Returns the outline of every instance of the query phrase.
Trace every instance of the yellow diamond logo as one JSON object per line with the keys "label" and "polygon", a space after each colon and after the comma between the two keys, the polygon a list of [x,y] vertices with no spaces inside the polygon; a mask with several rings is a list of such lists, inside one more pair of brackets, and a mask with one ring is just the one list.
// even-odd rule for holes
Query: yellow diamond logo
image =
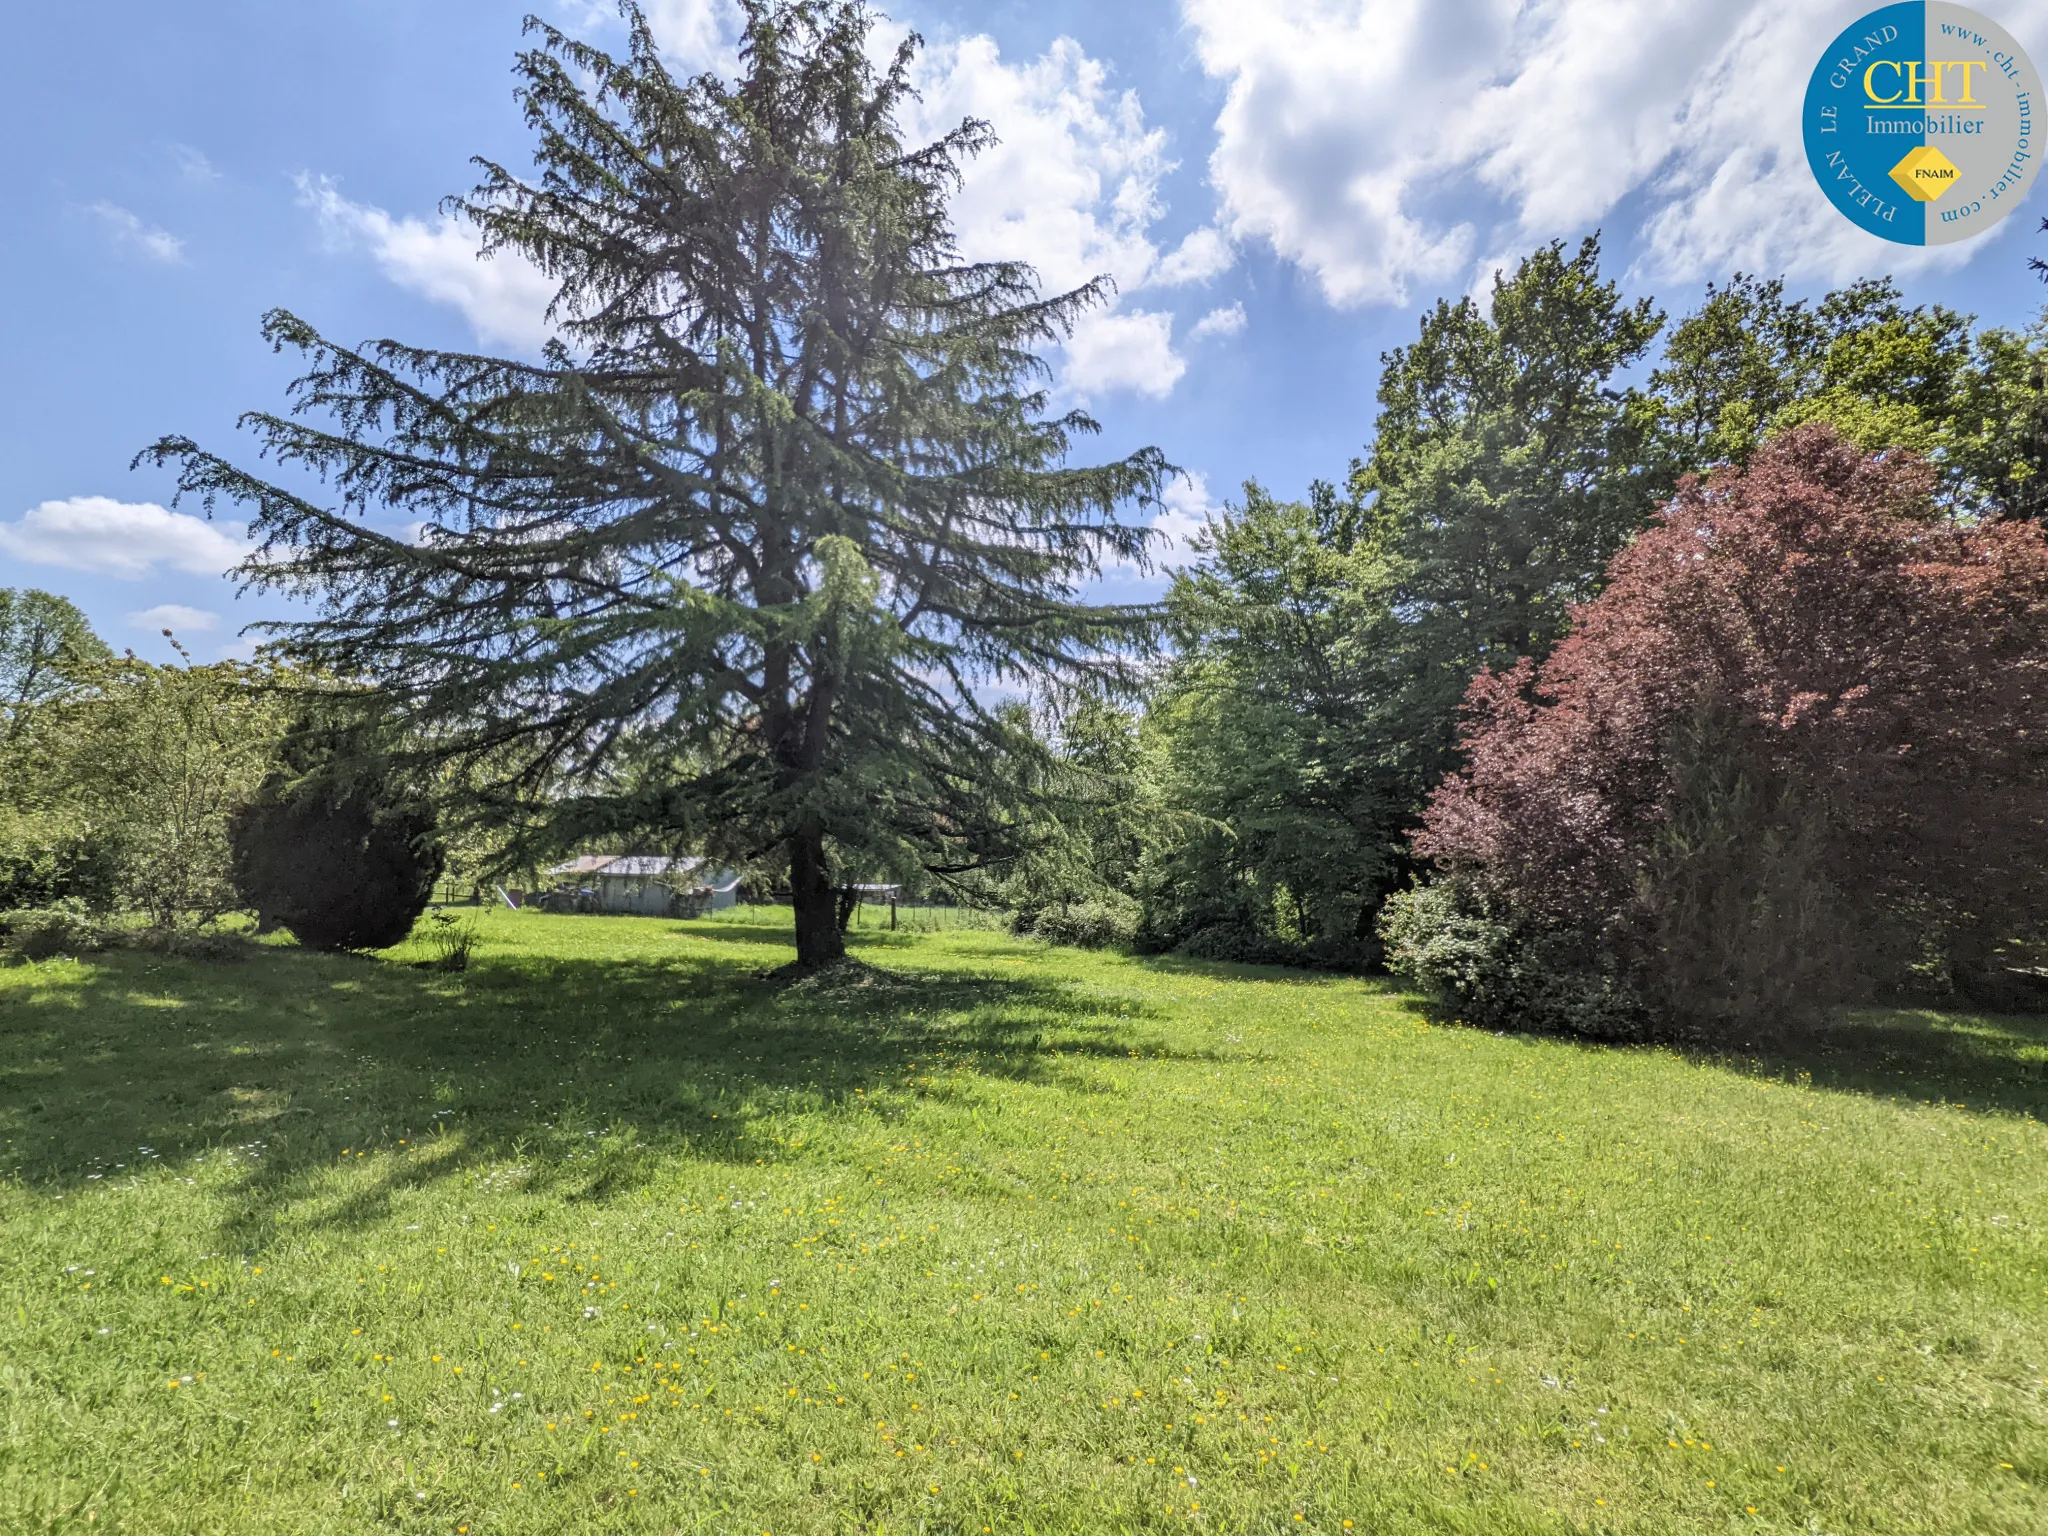
{"label": "yellow diamond logo", "polygon": [[1910,150],[1888,173],[1911,197],[1922,202],[1931,202],[1943,196],[1956,182],[1959,173],[1954,164],[1933,145],[1923,145]]}

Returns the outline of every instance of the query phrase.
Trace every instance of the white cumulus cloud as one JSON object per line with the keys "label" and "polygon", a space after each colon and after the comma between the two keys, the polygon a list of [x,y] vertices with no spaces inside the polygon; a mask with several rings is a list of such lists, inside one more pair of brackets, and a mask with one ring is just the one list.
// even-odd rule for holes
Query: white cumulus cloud
{"label": "white cumulus cloud", "polygon": [[556,292],[555,284],[519,252],[505,251],[484,259],[476,231],[466,223],[443,215],[430,222],[411,216],[395,217],[382,209],[348,200],[328,176],[301,175],[297,182],[302,203],[315,212],[326,240],[339,249],[366,249],[382,273],[397,285],[432,301],[452,305],[461,311],[482,344],[501,343],[528,352],[537,352],[553,333],[545,313]]}
{"label": "white cumulus cloud", "polygon": [[220,616],[214,612],[177,604],[162,604],[128,615],[129,622],[137,627],[158,631],[166,629],[185,634],[207,633],[219,628]]}
{"label": "white cumulus cloud", "polygon": [[1192,542],[1224,508],[1210,498],[1205,474],[1199,472],[1188,472],[1170,484],[1163,495],[1164,507],[1151,525],[1162,537],[1154,542],[1152,554],[1156,564],[1170,569],[1191,563],[1199,555]]}
{"label": "white cumulus cloud", "polygon": [[178,264],[184,261],[184,240],[164,230],[147,223],[132,211],[110,202],[102,201],[92,205],[90,211],[104,223],[117,244],[138,250],[151,259],[166,264]]}
{"label": "white cumulus cloud", "polygon": [[[991,37],[976,35],[944,40],[921,53],[913,71],[918,98],[905,103],[899,127],[910,143],[934,140],[971,116],[990,122],[1001,142],[966,165],[951,211],[961,253],[970,260],[1012,260],[1030,263],[1049,292],[1061,292],[1106,275],[1115,287],[1107,306],[1082,320],[1066,349],[1062,383],[1077,395],[1125,388],[1159,396],[1169,392],[1187,365],[1172,349],[1171,316],[1122,306],[1137,291],[1208,282],[1229,268],[1237,256],[1231,235],[1213,225],[1197,228],[1163,253],[1153,234],[1166,211],[1159,185],[1173,169],[1163,130],[1148,125],[1136,92],[1114,88],[1108,67],[1066,36],[1029,62],[1007,63]],[[300,194],[334,245],[367,250],[387,277],[416,293],[461,308],[481,339],[537,350],[551,332],[542,315],[555,292],[549,280],[513,252],[480,263],[473,230],[444,216],[431,222],[348,200],[328,177],[299,179]],[[646,13],[673,69],[735,71],[740,12],[730,0],[653,0]],[[610,28],[617,14],[595,0],[560,0],[564,20],[599,33]],[[886,57],[902,34],[885,22],[875,30],[874,51]]]}
{"label": "white cumulus cloud", "polygon": [[144,578],[160,566],[193,574],[221,576],[247,555],[245,525],[233,522],[211,522],[149,503],[129,504],[94,495],[41,503],[12,523],[0,522],[0,552],[24,561],[128,579]]}
{"label": "white cumulus cloud", "polygon": [[1065,385],[1083,398],[1126,389],[1159,399],[1169,394],[1186,370],[1186,361],[1172,349],[1172,316],[1162,312],[1137,310],[1098,312],[1081,319],[1066,345]]}
{"label": "white cumulus cloud", "polygon": [[1236,254],[1227,236],[1213,226],[1204,226],[1189,233],[1176,248],[1161,259],[1156,270],[1155,281],[1163,285],[1206,282],[1226,271],[1235,264]]}
{"label": "white cumulus cloud", "polygon": [[[1869,271],[1964,259],[1956,247],[1924,251],[1881,243],[1832,211],[1805,166],[1797,109],[1820,51],[1856,12],[1822,0],[1313,0],[1181,0],[1203,69],[1227,86],[1210,165],[1223,227],[1238,240],[1262,240],[1313,275],[1333,304],[1405,303],[1414,285],[1478,276],[1473,258],[1589,229],[1635,197],[1644,217],[1647,268],[1675,280],[1725,274],[1736,267],[1837,279]],[[2015,0],[1999,19],[2023,37],[2048,22],[2048,0]]]}
{"label": "white cumulus cloud", "polygon": [[650,25],[672,68],[694,73],[711,70],[730,75],[738,65],[736,41],[744,20],[735,0],[648,0],[645,9]]}
{"label": "white cumulus cloud", "polygon": [[[686,75],[710,70],[730,75],[739,63],[736,44],[745,19],[736,0],[642,0],[642,9],[670,68]],[[565,27],[587,33],[617,32],[621,19],[617,0],[555,0]]]}
{"label": "white cumulus cloud", "polygon": [[1127,294],[1209,280],[1230,267],[1236,255],[1223,231],[1200,227],[1163,255],[1153,233],[1167,211],[1159,187],[1174,167],[1163,130],[1149,125],[1136,92],[1113,87],[1108,67],[1069,37],[1058,38],[1039,58],[1006,63],[993,39],[980,35],[943,42],[920,56],[915,76],[921,99],[909,105],[901,128],[912,142],[936,138],[970,116],[988,121],[1001,142],[967,165],[951,210],[962,253],[970,259],[1028,261],[1050,291],[1064,291],[1106,274],[1119,291],[1109,307],[1083,319],[1067,347],[1062,382],[1079,395],[1126,389],[1160,397],[1170,392],[1187,365],[1172,349],[1172,319],[1165,313],[1123,308]]}
{"label": "white cumulus cloud", "polygon": [[1066,290],[1107,272],[1123,287],[1141,287],[1159,259],[1148,230],[1162,212],[1157,184],[1170,168],[1163,131],[1147,127],[1136,93],[1111,89],[1106,67],[1069,38],[1059,38],[1037,61],[1005,64],[992,38],[976,36],[934,46],[919,59],[917,79],[922,101],[910,104],[903,127],[910,140],[935,138],[971,116],[989,120],[1001,142],[970,163],[951,211],[963,252],[973,260],[1026,260],[1052,289]]}
{"label": "white cumulus cloud", "polygon": [[1232,336],[1242,333],[1247,328],[1248,318],[1243,305],[1241,301],[1212,310],[1201,317],[1190,331],[1190,339],[1198,341],[1214,336]]}

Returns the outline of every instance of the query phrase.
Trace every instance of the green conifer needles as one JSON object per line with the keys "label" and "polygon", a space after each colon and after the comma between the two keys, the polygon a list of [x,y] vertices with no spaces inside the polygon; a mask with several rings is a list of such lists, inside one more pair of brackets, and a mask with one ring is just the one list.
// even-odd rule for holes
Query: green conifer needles
{"label": "green conifer needles", "polygon": [[866,52],[873,16],[857,4],[750,0],[737,80],[672,77],[636,7],[620,59],[529,18],[538,45],[519,57],[520,96],[537,141],[532,177],[483,161],[480,187],[448,206],[479,229],[487,257],[530,260],[557,284],[553,339],[536,361],[455,354],[384,341],[351,351],[287,313],[268,316],[265,336],[309,359],[288,414],[244,418],[287,477],[264,478],[176,437],[144,456],[181,465],[181,493],[251,506],[262,550],[243,571],[250,583],[310,598],[318,617],[279,627],[288,647],[333,674],[373,681],[442,754],[488,766],[497,794],[547,792],[541,831],[690,837],[741,854],[788,853],[804,964],[839,954],[831,887],[854,870],[912,858],[958,866],[996,851],[1004,822],[979,791],[1019,742],[979,697],[993,680],[1114,670],[1152,611],[1082,602],[1082,586],[1111,562],[1143,563],[1150,529],[1119,514],[1155,505],[1171,467],[1151,448],[1096,468],[1069,465],[1069,446],[1096,425],[1080,412],[1054,413],[1039,349],[1058,343],[1107,282],[1044,298],[1027,266],[962,260],[946,212],[962,163],[991,140],[973,120],[926,147],[906,147],[895,128],[917,39],[878,68]]}

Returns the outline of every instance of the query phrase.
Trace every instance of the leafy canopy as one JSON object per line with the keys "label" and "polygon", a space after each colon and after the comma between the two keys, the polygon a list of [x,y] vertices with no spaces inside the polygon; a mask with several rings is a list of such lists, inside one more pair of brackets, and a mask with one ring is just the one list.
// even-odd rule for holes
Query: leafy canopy
{"label": "leafy canopy", "polygon": [[1607,559],[1643,524],[1664,481],[1647,451],[1637,396],[1613,383],[1655,340],[1662,318],[1647,301],[1629,304],[1599,272],[1599,245],[1590,240],[1569,255],[1560,243],[1542,247],[1497,279],[1487,304],[1442,301],[1424,316],[1415,341],[1384,356],[1376,440],[1342,492],[1318,483],[1304,502],[1284,502],[1255,486],[1210,529],[1205,559],[1176,579],[1168,603],[1178,650],[1147,723],[1167,800],[1187,814],[1162,826],[1146,889],[1148,930],[1166,943],[1209,929],[1343,953],[1367,937],[1378,900],[1414,865],[1405,840],[1428,792],[1455,759],[1458,703],[1478,670],[1546,651],[1564,631],[1569,605],[1595,591]]}
{"label": "leafy canopy", "polygon": [[1358,509],[1321,484],[1306,503],[1284,502],[1249,484],[1242,500],[1209,530],[1206,558],[1177,577],[1167,600],[1179,649],[1147,720],[1147,735],[1157,746],[1161,794],[1181,815],[1157,828],[1166,846],[1150,873],[1148,927],[1162,942],[1182,942],[1211,927],[1247,930],[1294,943],[1351,938],[1398,855],[1399,790],[1388,767],[1393,752],[1384,700],[1375,690],[1370,642],[1389,599],[1384,559],[1360,533]]}
{"label": "leafy canopy", "polygon": [[1471,670],[1547,648],[1563,631],[1567,604],[1592,594],[1607,559],[1642,525],[1663,485],[1642,453],[1632,391],[1614,389],[1614,377],[1644,357],[1664,320],[1648,298],[1629,305],[1600,273],[1598,238],[1589,238],[1568,258],[1559,242],[1537,249],[1510,274],[1497,275],[1489,304],[1439,301],[1412,345],[1386,353],[1378,395],[1380,410],[1371,454],[1354,473],[1354,493],[1372,503],[1383,543],[1399,565],[1397,602],[1407,614],[1409,644],[1424,667]]}
{"label": "leafy canopy", "polygon": [[1823,1002],[1932,948],[1965,989],[1997,977],[2000,946],[2038,936],[2048,883],[2048,756],[2038,731],[2048,653],[2048,536],[2032,522],[1957,523],[1941,516],[1931,469],[1905,454],[1866,455],[1821,423],[1777,435],[1747,463],[1688,486],[1612,566],[1609,584],[1550,658],[1473,682],[1467,768],[1435,791],[1420,849],[1536,929],[1570,937],[1583,964],[1610,963],[1667,1012],[1718,1006],[1751,1020],[1799,1000],[1782,989],[1795,982]]}
{"label": "leafy canopy", "polygon": [[1890,279],[1859,280],[1814,302],[1786,299],[1783,282],[1737,274],[1726,286],[1711,286],[1700,308],[1674,328],[1643,405],[1651,424],[1648,439],[1670,475],[1745,462],[1768,435],[1811,421],[1826,421],[1848,440],[1868,450],[1907,448],[1936,467],[1940,497],[1948,510],[1961,515],[2037,516],[2042,508],[2041,470],[2048,467],[2048,404],[2044,404],[2043,336],[1991,327],[1973,331],[1974,319],[1940,304],[1908,306]]}
{"label": "leafy canopy", "polygon": [[22,728],[24,711],[68,692],[94,666],[111,660],[111,653],[78,608],[66,598],[37,589],[0,588],[0,711],[5,713],[11,734]]}

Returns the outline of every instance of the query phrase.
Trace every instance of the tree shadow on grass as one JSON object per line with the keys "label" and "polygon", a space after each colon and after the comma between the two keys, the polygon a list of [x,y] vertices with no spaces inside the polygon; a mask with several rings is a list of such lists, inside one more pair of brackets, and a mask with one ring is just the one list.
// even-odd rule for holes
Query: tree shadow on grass
{"label": "tree shadow on grass", "polygon": [[1252,981],[1306,988],[1325,988],[1348,982],[1387,987],[1392,986],[1383,975],[1377,977],[1354,971],[1314,970],[1286,966],[1203,959],[1175,954],[1139,956],[1135,962],[1148,971],[1166,975],[1195,976],[1219,980]]}
{"label": "tree shadow on grass", "polygon": [[[2048,1124],[2048,1016],[1979,1014],[1935,1009],[1843,1009],[1820,1021],[1778,1029],[1763,1037],[1742,1039],[1676,1034],[1664,1040],[1613,1042],[1583,1036],[1526,1034],[1519,1038],[1565,1040],[1590,1050],[1672,1049],[1704,1064],[1763,1074],[1805,1086],[1908,1103],[1942,1104],[2023,1116]],[[1458,1024],[1419,996],[1402,993],[1393,1000],[1407,1012],[1440,1024]]]}
{"label": "tree shadow on grass", "polygon": [[714,920],[688,922],[678,926],[677,933],[716,942],[755,944],[770,944],[793,947],[793,929],[787,924],[777,926],[771,924],[738,920],[718,919]]}
{"label": "tree shadow on grass", "polygon": [[[655,1157],[679,1154],[740,1165],[790,1155],[766,1121],[806,1113],[902,1116],[913,1099],[974,1100],[973,1075],[1097,1088],[1090,1064],[1171,1054],[1124,999],[1101,1000],[1061,981],[975,974],[874,972],[861,984],[770,985],[743,958],[689,944],[671,958],[488,957],[457,977],[391,963],[281,949],[226,967],[116,952],[87,965],[43,967],[26,989],[0,994],[0,1169],[55,1193],[208,1154],[236,1158],[238,1186],[221,1247],[258,1252],[284,1224],[357,1226],[382,1218],[399,1191],[472,1175],[594,1200],[637,1184]],[[329,1177],[344,1159],[377,1171],[370,1181]]]}
{"label": "tree shadow on grass", "polygon": [[[1831,1091],[1849,1092],[1904,1102],[1944,1104],[2022,1116],[2048,1123],[2048,1016],[1978,1014],[1912,1009],[1853,1009],[1807,1027],[1777,1032],[1767,1039],[1742,1044],[1740,1059],[1777,1077]],[[1722,1060],[1737,1059],[1734,1050],[1712,1052]]]}

